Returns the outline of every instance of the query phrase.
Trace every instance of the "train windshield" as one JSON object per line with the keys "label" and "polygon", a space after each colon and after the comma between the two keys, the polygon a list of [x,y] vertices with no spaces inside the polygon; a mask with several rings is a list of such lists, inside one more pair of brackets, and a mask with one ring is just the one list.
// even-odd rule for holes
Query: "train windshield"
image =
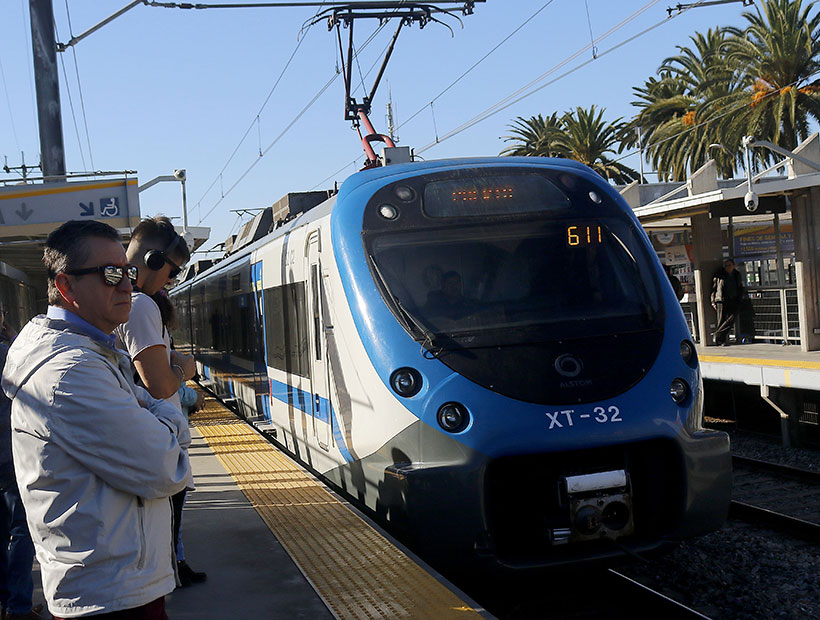
{"label": "train windshield", "polygon": [[479,347],[632,332],[662,327],[663,312],[660,293],[650,257],[630,219],[610,215],[601,217],[565,217],[489,223],[390,233],[374,236],[368,244],[375,277],[386,299],[408,330],[420,341],[436,341],[436,346],[447,346],[447,341],[462,348]]}

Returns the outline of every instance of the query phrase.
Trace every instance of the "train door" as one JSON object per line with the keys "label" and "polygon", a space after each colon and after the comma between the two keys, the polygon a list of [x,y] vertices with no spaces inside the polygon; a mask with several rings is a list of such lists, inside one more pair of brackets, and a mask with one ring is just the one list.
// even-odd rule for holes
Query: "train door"
{"label": "train door", "polygon": [[254,380],[256,399],[256,414],[268,423],[271,423],[270,398],[270,386],[267,373],[267,355],[264,313],[264,296],[262,274],[263,264],[261,260],[251,265],[251,287],[254,310],[253,315],[253,335],[250,336],[254,353]]}
{"label": "train door", "polygon": [[329,450],[331,429],[331,420],[328,373],[326,355],[326,348],[324,344],[324,325],[321,300],[322,272],[320,259],[321,247],[320,231],[315,231],[309,235],[306,248],[308,287],[308,324],[310,328],[311,369],[312,413],[314,432],[318,444],[325,450]]}

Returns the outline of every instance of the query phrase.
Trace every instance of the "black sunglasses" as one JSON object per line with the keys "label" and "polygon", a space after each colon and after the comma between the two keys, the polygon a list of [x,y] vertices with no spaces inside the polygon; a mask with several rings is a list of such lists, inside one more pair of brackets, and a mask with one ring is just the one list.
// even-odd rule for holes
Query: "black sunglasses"
{"label": "black sunglasses", "polygon": [[173,279],[177,277],[180,273],[183,268],[172,261],[165,255],[163,253],[163,257],[165,262],[173,267],[169,273],[169,278]]}
{"label": "black sunglasses", "polygon": [[79,276],[94,273],[101,273],[104,283],[110,286],[116,286],[122,281],[123,277],[127,277],[130,281],[132,286],[136,286],[138,275],[138,267],[131,265],[121,266],[109,265],[68,271],[64,272],[69,275]]}

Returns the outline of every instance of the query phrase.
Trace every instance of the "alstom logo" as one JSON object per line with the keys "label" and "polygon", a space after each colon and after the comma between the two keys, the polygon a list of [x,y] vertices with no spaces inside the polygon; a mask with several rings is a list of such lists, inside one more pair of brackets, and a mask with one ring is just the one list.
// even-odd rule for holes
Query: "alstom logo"
{"label": "alstom logo", "polygon": [[555,369],[561,376],[569,378],[576,377],[583,371],[583,365],[581,360],[569,354],[565,354],[556,358],[554,365]]}

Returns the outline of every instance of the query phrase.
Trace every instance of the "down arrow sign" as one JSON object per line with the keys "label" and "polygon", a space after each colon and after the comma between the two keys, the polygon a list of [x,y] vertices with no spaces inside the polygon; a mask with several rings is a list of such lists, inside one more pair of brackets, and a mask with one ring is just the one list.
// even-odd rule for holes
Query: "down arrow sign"
{"label": "down arrow sign", "polygon": [[15,211],[17,215],[19,215],[22,220],[26,221],[34,212],[34,211],[28,208],[25,202],[22,202],[20,210]]}

